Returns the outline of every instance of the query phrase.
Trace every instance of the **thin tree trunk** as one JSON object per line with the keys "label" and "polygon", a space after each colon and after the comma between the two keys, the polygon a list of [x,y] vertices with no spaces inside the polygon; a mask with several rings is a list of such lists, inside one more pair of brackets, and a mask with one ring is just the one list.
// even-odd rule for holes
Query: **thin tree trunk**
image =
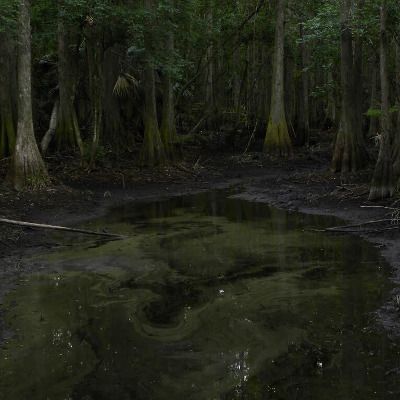
{"label": "thin tree trunk", "polygon": [[[171,160],[175,158],[176,154],[175,149],[177,142],[177,136],[175,116],[175,109],[173,85],[170,72],[168,67],[162,76],[163,92],[162,124],[161,125],[161,135],[166,155]],[[166,49],[171,56],[174,52],[174,33],[171,31],[166,34]]]}
{"label": "thin tree trunk", "polygon": [[285,0],[278,0],[277,9],[275,40],[274,62],[272,82],[271,109],[264,146],[264,152],[275,155],[282,156],[287,156],[291,154],[292,150],[291,140],[289,136],[285,113],[284,76],[284,54],[285,32],[285,8],[286,4]]}
{"label": "thin tree trunk", "polygon": [[335,94],[334,90],[335,80],[331,69],[330,68],[327,74],[327,81],[329,89],[328,90],[328,95],[326,111],[326,120],[329,120],[333,126],[337,126],[338,124],[338,118],[337,103]]}
{"label": "thin tree trunk", "polygon": [[[209,129],[214,129],[215,127],[216,112],[215,89],[214,85],[215,63],[215,45],[211,42],[207,49],[206,63],[207,63],[206,75],[205,88],[205,97],[207,113],[210,116],[207,120],[207,125]],[[213,6],[212,1],[208,5],[207,19],[209,31],[209,38],[212,34],[213,24],[214,15],[213,17]]]}
{"label": "thin tree trunk", "polygon": [[6,157],[12,154],[14,150],[16,137],[16,129],[15,122],[16,118],[15,105],[15,89],[16,85],[15,68],[15,47],[12,40],[9,35],[4,32],[0,32],[0,157]]}
{"label": "thin tree trunk", "polygon": [[309,75],[307,70],[309,61],[308,58],[308,49],[306,44],[304,41],[304,28],[303,24],[300,24],[301,52],[301,83],[299,101],[299,111],[298,124],[296,134],[296,139],[297,145],[301,146],[308,145],[309,139],[309,131],[310,127],[309,116]]}
{"label": "thin tree trunk", "polygon": [[354,109],[354,105],[357,103],[355,85],[355,70],[353,62],[353,49],[352,32],[350,24],[352,0],[341,0],[341,74],[342,104],[340,125],[336,140],[332,163],[332,171],[344,174],[356,171],[364,167],[368,159],[363,137],[355,114],[359,111]]}
{"label": "thin tree trunk", "polygon": [[46,154],[49,146],[56,133],[57,124],[59,111],[59,100],[57,99],[54,104],[50,120],[49,127],[41,142],[41,151],[43,156]]}
{"label": "thin tree trunk", "polygon": [[[371,78],[370,109],[377,109],[380,105],[378,99],[378,81],[377,74],[378,76],[377,65],[378,62],[377,57],[374,57],[372,62],[371,71]],[[368,138],[372,138],[378,135],[379,124],[378,118],[371,116],[370,119]]]}
{"label": "thin tree trunk", "polygon": [[37,145],[34,133],[32,114],[31,61],[31,4],[30,0],[19,0],[18,30],[18,105],[18,114],[17,137],[11,172],[11,178],[14,186],[18,191],[26,188],[33,189],[40,189],[48,183],[48,176],[46,168]]}
{"label": "thin tree trunk", "polygon": [[[354,50],[354,99],[355,99],[353,107],[354,108],[355,128],[356,132],[364,138],[363,125],[363,102],[364,98],[363,87],[363,43],[362,38],[357,34],[353,44]],[[365,0],[358,0],[357,6],[361,11],[364,6]]]}
{"label": "thin tree trunk", "polygon": [[390,86],[388,72],[388,61],[387,56],[388,50],[387,27],[387,0],[382,0],[381,4],[380,33],[380,67],[381,89],[381,103],[382,110],[381,123],[382,133],[381,131],[380,150],[372,181],[369,197],[370,200],[380,199],[392,196],[394,192],[394,182],[392,161],[391,152],[391,132],[390,103],[389,94]]}

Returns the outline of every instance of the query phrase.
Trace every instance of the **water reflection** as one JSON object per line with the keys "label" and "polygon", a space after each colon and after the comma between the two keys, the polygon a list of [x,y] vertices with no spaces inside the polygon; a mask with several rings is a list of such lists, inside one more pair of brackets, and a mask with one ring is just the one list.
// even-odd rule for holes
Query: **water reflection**
{"label": "water reflection", "polygon": [[31,276],[7,300],[7,320],[15,335],[0,352],[0,391],[8,399],[256,399],[397,399],[400,386],[394,369],[398,366],[398,346],[375,327],[372,312],[382,303],[389,289],[385,268],[375,249],[354,237],[324,235],[304,230],[310,226],[321,227],[335,223],[333,219],[291,214],[262,205],[227,198],[220,192],[147,204],[135,204],[113,210],[104,218],[90,223],[89,228],[105,227],[130,236],[127,240],[110,242],[82,241],[33,260],[36,264],[50,266],[57,274]]}

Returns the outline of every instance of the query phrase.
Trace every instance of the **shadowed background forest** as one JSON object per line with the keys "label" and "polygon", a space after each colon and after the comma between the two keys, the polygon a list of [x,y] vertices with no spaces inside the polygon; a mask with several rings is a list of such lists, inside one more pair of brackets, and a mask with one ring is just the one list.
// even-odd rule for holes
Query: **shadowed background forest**
{"label": "shadowed background forest", "polygon": [[344,177],[375,164],[369,199],[393,196],[400,173],[400,80],[399,10],[395,0],[305,0],[301,1],[283,0],[218,1],[210,0],[88,0],[0,0],[0,154],[9,164],[7,176],[16,188],[39,188],[50,184],[45,163],[64,154],[78,160],[82,168],[91,171],[100,167],[105,158],[134,160],[139,165],[151,167],[179,162],[193,144],[207,147],[209,152],[247,150],[262,151],[269,157],[291,158],[300,146],[311,150],[327,139],[331,142],[331,169]]}

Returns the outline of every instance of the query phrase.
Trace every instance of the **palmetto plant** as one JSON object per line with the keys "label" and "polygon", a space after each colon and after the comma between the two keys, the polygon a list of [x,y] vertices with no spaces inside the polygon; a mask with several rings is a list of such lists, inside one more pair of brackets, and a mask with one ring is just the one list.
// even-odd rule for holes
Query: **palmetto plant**
{"label": "palmetto plant", "polygon": [[118,77],[113,89],[113,94],[118,97],[125,97],[129,95],[129,93],[134,92],[137,88],[139,84],[139,82],[135,77],[130,74],[126,73],[121,73]]}

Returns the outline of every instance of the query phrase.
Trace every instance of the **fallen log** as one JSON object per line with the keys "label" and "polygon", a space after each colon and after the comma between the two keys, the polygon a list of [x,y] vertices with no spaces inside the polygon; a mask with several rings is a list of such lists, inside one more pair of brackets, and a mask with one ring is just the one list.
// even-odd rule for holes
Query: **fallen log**
{"label": "fallen log", "polygon": [[68,232],[78,233],[82,234],[98,236],[116,238],[121,239],[126,237],[121,235],[104,232],[100,232],[82,229],[76,228],[72,228],[61,226],[57,226],[45,224],[41,224],[21,221],[8,219],[0,218],[0,223],[19,226],[24,227],[36,229],[53,230]]}

